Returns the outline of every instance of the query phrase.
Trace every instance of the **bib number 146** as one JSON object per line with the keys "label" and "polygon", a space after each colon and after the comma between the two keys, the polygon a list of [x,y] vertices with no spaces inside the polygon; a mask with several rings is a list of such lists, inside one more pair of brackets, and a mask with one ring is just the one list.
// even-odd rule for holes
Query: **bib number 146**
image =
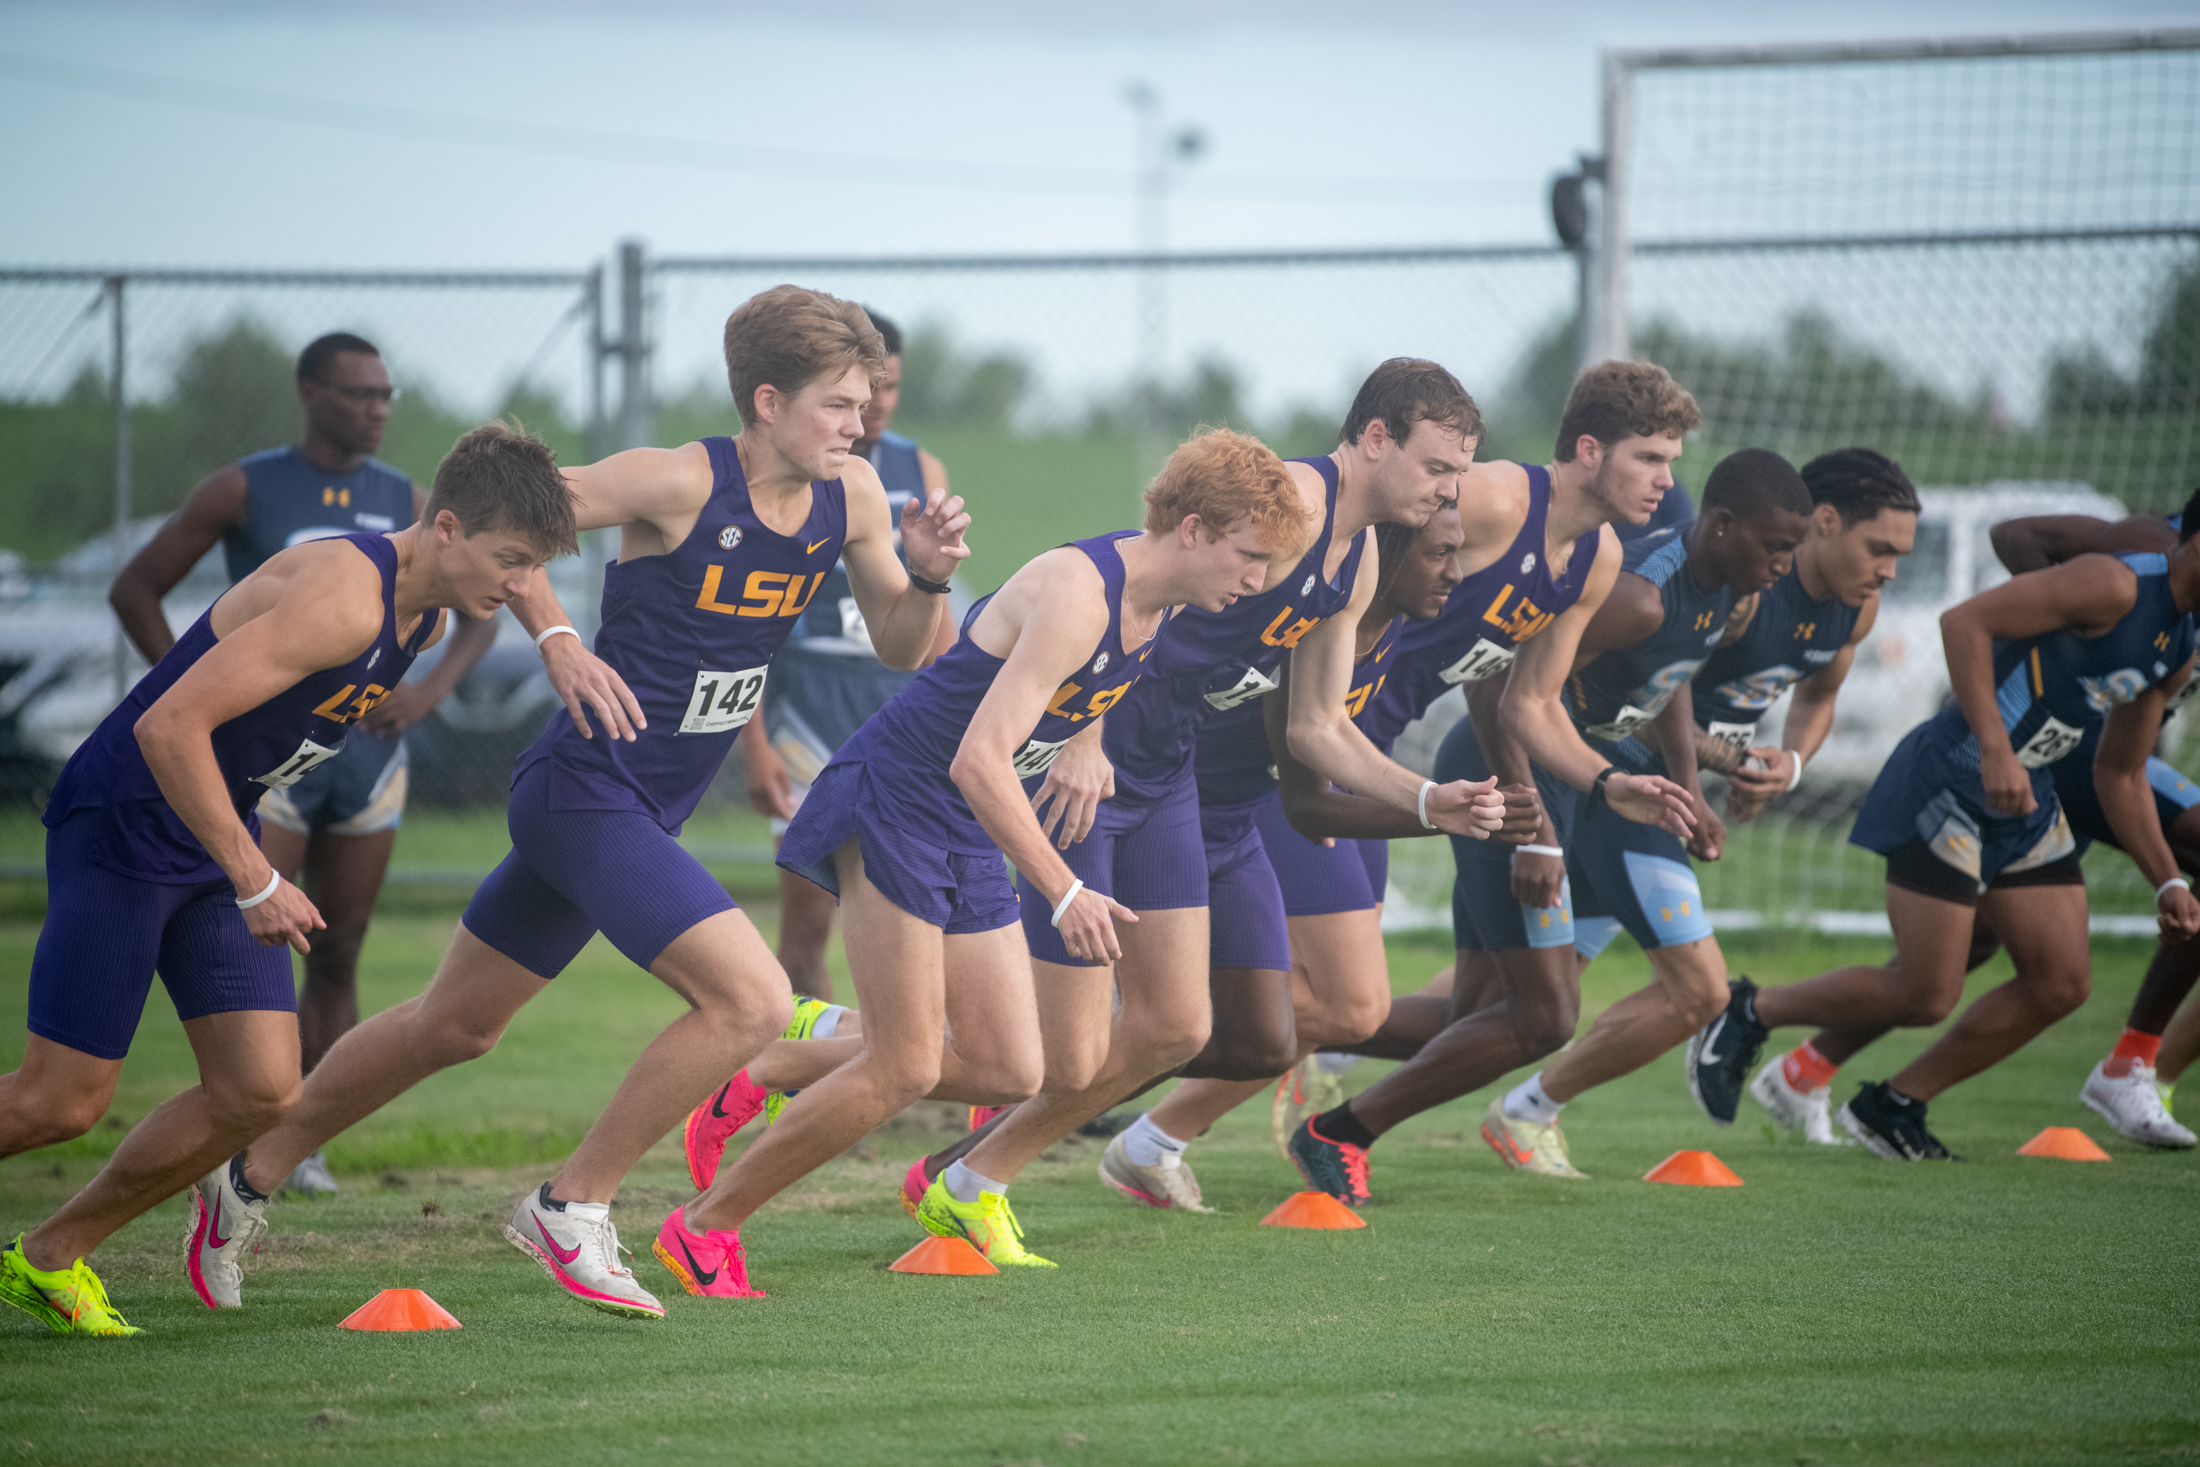
{"label": "bib number 146", "polygon": [[749,721],[759,705],[767,674],[765,667],[733,672],[702,671],[697,674],[695,687],[679,729],[680,733],[720,733],[738,729]]}

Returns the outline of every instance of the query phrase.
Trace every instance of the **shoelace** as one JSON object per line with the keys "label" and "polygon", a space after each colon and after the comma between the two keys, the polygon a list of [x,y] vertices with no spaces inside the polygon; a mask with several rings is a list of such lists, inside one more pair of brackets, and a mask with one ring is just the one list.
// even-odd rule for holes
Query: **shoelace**
{"label": "shoelace", "polygon": [[1342,1154],[1348,1181],[1356,1196],[1366,1196],[1369,1191],[1368,1175],[1369,1169],[1369,1156],[1366,1149],[1339,1142],[1339,1149]]}
{"label": "shoelace", "polygon": [[105,1295],[102,1283],[83,1260],[79,1259],[70,1271],[72,1294],[70,1321],[73,1327],[84,1314],[87,1300],[118,1323],[126,1323],[112,1308]]}
{"label": "shoelace", "polygon": [[1004,1194],[986,1194],[991,1197],[993,1205],[986,1209],[986,1220],[991,1223],[994,1213],[1005,1220],[1014,1238],[1020,1243],[1024,1235],[1019,1222]]}
{"label": "shoelace", "polygon": [[600,1222],[589,1221],[583,1224],[588,1230],[588,1241],[595,1246],[606,1272],[612,1276],[631,1275],[631,1271],[622,1266],[618,1256],[622,1251],[633,1256],[619,1241],[615,1225],[606,1218]]}

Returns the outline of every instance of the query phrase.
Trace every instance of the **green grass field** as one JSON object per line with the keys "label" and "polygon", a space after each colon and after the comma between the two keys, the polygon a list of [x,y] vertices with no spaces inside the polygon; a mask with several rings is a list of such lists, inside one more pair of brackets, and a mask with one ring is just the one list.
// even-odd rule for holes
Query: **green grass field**
{"label": "green grass field", "polygon": [[[130,1342],[57,1340],[15,1315],[0,1321],[0,1460],[75,1462],[679,1460],[757,1463],[1957,1462],[2178,1461],[2200,1456],[2200,1255],[2190,1241],[2200,1159],[2144,1153],[2109,1136],[2074,1100],[2080,1077],[2116,1031],[2147,954],[2140,944],[2100,944],[2095,1000],[2021,1056],[1935,1105],[1935,1129],[1971,1160],[1960,1166],[1900,1165],[1778,1141],[1752,1118],[1724,1133],[1697,1115],[1670,1059],[1569,1109],[1575,1158],[1596,1180],[1571,1185],[1506,1174],[1474,1135],[1484,1096],[1432,1111],[1378,1146],[1366,1231],[1300,1234],[1256,1226],[1297,1179],[1271,1148],[1264,1106],[1242,1109],[1191,1152],[1217,1217],[1158,1214],[1117,1199],[1092,1178],[1099,1142],[1067,1142],[1018,1183],[1029,1238],[1061,1271],[973,1280],[902,1278],[882,1269],[918,1236],[891,1199],[901,1169],[941,1139],[939,1109],[898,1122],[759,1215],[745,1235],[762,1303],[689,1300],[646,1253],[656,1223],[687,1191],[675,1141],[650,1154],[614,1213],[671,1313],[661,1324],[614,1321],[561,1298],[499,1235],[511,1205],[578,1136],[674,1001],[598,941],[484,1060],[423,1085],[332,1148],[346,1191],[333,1203],[279,1203],[242,1312],[214,1316],[196,1305],[180,1270],[184,1207],[172,1201],[117,1236],[98,1259],[118,1303],[149,1335]],[[180,1027],[156,996],[108,1123],[82,1142],[0,1163],[0,1229],[12,1236],[79,1186],[129,1123],[191,1078]],[[364,1000],[377,1008],[415,991],[448,937],[448,917],[385,917],[369,945]],[[458,1332],[375,1337],[334,1327],[378,1287],[423,1286],[466,1324]],[[1765,935],[1735,940],[1736,967],[1776,980],[1877,954],[1874,948]],[[1712,1147],[1747,1180],[1741,1190],[1670,1189],[1633,1180],[1680,1147]],[[2046,1124],[2080,1124],[2110,1147],[2107,1166],[2019,1159],[2014,1148]],[[1623,942],[1590,972],[1592,1011],[1642,981],[1643,959]],[[34,927],[0,926],[0,991],[19,1014]],[[1409,989],[1448,959],[1441,936],[1392,943],[1393,976]],[[1884,1076],[1923,1042],[1906,1036],[1869,1055],[1858,1074]]]}

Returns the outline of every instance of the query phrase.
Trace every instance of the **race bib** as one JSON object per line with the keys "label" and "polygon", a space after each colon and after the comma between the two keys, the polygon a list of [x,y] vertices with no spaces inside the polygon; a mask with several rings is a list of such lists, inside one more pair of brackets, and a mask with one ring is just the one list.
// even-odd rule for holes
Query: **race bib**
{"label": "race bib", "polygon": [[1205,701],[1218,711],[1227,711],[1276,689],[1279,683],[1256,667],[1248,667],[1236,684],[1225,690],[1204,694]]}
{"label": "race bib", "polygon": [[2077,747],[2082,740],[2082,730],[2069,726],[2050,716],[2039,730],[2016,752],[2020,764],[2029,769],[2039,769],[2058,761]]}
{"label": "race bib", "polygon": [[1655,718],[1658,710],[1644,710],[1627,704],[1621,708],[1609,722],[1586,730],[1587,735],[1608,742],[1617,742],[1625,739]]}
{"label": "race bib", "polygon": [[1015,755],[1012,764],[1015,773],[1020,780],[1045,772],[1050,767],[1068,740],[1061,741],[1049,742],[1031,740]]}
{"label": "race bib", "polygon": [[1508,669],[1516,657],[1515,649],[1501,646],[1480,638],[1469,652],[1439,673],[1441,680],[1450,686],[1479,681]]}
{"label": "race bib", "polygon": [[1755,724],[1743,724],[1713,721],[1708,727],[1707,734],[1714,740],[1727,745],[1739,756],[1745,752],[1756,732]]}
{"label": "race bib", "polygon": [[867,623],[856,599],[852,596],[844,596],[839,599],[839,610],[843,637],[868,647],[872,645]]}
{"label": "race bib", "polygon": [[694,690],[684,718],[679,726],[679,733],[720,733],[738,729],[747,723],[758,708],[767,673],[765,666],[736,672],[704,671],[698,673]]}
{"label": "race bib", "polygon": [[324,747],[306,738],[301,743],[297,751],[270,772],[254,778],[271,790],[281,790],[289,788],[312,769],[335,755],[341,747]]}

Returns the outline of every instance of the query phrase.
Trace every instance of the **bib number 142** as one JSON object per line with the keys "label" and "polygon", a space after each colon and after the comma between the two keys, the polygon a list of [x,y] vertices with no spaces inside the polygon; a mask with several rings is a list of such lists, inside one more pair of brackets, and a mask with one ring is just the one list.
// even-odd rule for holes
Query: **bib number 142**
{"label": "bib number 142", "polygon": [[767,674],[767,668],[760,667],[736,672],[702,671],[697,674],[695,687],[679,729],[680,733],[720,733],[738,729],[749,721],[759,705]]}

